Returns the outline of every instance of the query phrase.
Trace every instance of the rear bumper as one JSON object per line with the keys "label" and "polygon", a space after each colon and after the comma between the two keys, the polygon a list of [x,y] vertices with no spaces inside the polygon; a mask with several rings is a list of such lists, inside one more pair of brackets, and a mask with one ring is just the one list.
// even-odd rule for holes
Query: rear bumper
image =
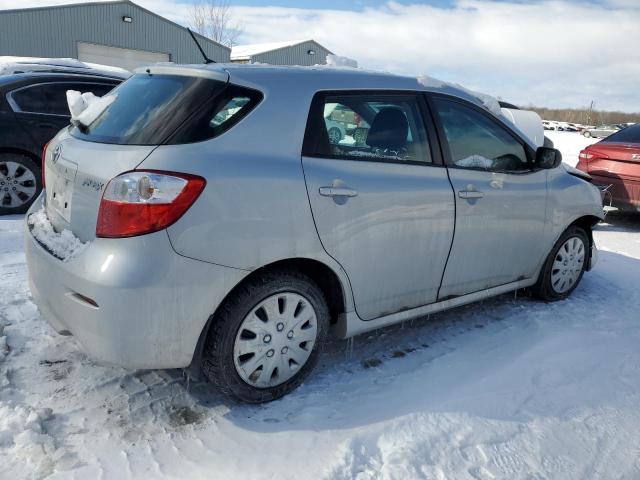
{"label": "rear bumper", "polygon": [[[63,262],[53,256],[36,241],[25,222],[25,246],[32,296],[42,315],[58,332],[72,334],[79,342],[87,354],[101,362],[132,368],[180,368],[190,364],[200,335],[208,319],[229,290],[249,272],[193,260],[176,254],[171,247],[166,231],[126,239],[96,239],[76,258]],[[38,200],[28,214],[41,206]],[[94,300],[97,306],[92,305],[82,298]]]}
{"label": "rear bumper", "polygon": [[603,198],[605,206],[611,205],[621,210],[635,212],[640,212],[640,179],[635,179],[612,177],[601,175],[590,174],[593,178],[593,183],[598,186],[604,187],[608,187],[607,191]]}

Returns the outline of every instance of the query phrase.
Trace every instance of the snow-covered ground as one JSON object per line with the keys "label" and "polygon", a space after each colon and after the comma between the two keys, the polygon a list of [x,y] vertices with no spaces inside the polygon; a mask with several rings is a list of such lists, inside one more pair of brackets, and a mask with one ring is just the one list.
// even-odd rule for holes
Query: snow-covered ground
{"label": "snow-covered ground", "polygon": [[[397,479],[640,479],[640,218],[611,214],[595,233],[602,254],[596,269],[587,275],[569,300],[548,304],[511,294],[346,341],[336,341],[327,346],[319,367],[306,384],[284,399],[262,406],[246,406],[227,401],[204,383],[188,384],[180,371],[132,371],[96,365],[81,352],[72,338],[55,335],[30,301],[22,242],[22,217],[0,218],[0,478],[63,478],[316,479],[382,478]],[[569,159],[586,142],[580,135],[552,131],[553,139]]]}

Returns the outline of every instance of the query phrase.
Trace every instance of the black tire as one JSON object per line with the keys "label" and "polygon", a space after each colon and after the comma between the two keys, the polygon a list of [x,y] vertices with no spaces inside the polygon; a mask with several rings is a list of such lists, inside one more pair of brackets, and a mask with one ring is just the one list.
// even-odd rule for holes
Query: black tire
{"label": "black tire", "polygon": [[[316,365],[319,353],[325,342],[329,324],[329,315],[327,303],[321,290],[310,278],[303,274],[293,271],[279,270],[266,273],[250,280],[233,292],[215,314],[206,341],[202,359],[202,370],[207,379],[223,393],[243,402],[252,403],[269,402],[285,395],[299,386]],[[238,373],[234,361],[234,342],[244,319],[261,301],[275,294],[289,292],[303,296],[314,308],[317,320],[317,335],[313,349],[307,361],[293,377],[281,384],[266,388],[258,388],[244,381]]]}
{"label": "black tire", "polygon": [[587,138],[589,138],[593,135],[590,132],[585,130],[583,133],[583,136]]}
{"label": "black tire", "polygon": [[[589,259],[590,251],[590,240],[585,230],[577,226],[571,226],[563,233],[554,245],[543,266],[536,284],[531,288],[534,295],[543,300],[548,301],[555,301],[567,298],[579,284],[585,271]],[[567,291],[560,293],[553,288],[551,279],[553,264],[560,249],[564,244],[568,240],[573,237],[579,237],[583,242],[585,249],[585,256],[581,271],[576,281]]]}
{"label": "black tire", "polygon": [[[9,153],[5,154],[0,154],[0,215],[19,214],[25,213],[41,192],[42,188],[41,169],[30,157],[20,154]],[[15,206],[10,205],[11,198],[8,193],[10,188],[17,188],[6,179],[8,172],[7,168],[8,162],[19,164],[19,168],[15,172],[19,174],[11,178],[11,182],[16,181],[20,181],[20,177],[24,176],[26,171],[30,171],[34,178],[30,182],[35,182],[35,193],[19,205]]]}

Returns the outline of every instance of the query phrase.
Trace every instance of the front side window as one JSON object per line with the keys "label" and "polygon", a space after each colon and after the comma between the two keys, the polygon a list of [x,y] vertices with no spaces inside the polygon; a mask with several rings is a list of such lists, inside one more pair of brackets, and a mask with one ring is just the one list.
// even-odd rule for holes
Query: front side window
{"label": "front side window", "polygon": [[70,116],[66,95],[66,90],[76,90],[82,92],[91,92],[98,96],[102,96],[109,92],[114,86],[106,84],[78,83],[59,82],[61,83],[52,83],[38,84],[15,91],[11,93],[11,98],[21,112],[61,115]]}
{"label": "front side window", "polygon": [[417,97],[413,95],[337,94],[318,94],[314,100],[308,121],[303,150],[303,155],[334,158],[379,161],[431,163],[431,155],[427,136],[421,116]]}
{"label": "front side window", "polygon": [[510,172],[525,171],[531,168],[524,146],[517,140],[504,128],[478,111],[459,102],[440,98],[434,98],[434,102],[448,143],[450,154],[448,161],[452,166],[489,171],[505,171]]}

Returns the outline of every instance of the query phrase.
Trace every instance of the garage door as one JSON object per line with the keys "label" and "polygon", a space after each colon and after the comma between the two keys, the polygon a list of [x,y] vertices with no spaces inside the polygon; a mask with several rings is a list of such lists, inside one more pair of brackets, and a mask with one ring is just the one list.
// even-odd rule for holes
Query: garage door
{"label": "garage door", "polygon": [[171,60],[169,54],[142,50],[119,48],[98,44],[82,42],[78,42],[78,59],[87,62],[119,67],[131,70],[143,66],[158,62],[167,62]]}

